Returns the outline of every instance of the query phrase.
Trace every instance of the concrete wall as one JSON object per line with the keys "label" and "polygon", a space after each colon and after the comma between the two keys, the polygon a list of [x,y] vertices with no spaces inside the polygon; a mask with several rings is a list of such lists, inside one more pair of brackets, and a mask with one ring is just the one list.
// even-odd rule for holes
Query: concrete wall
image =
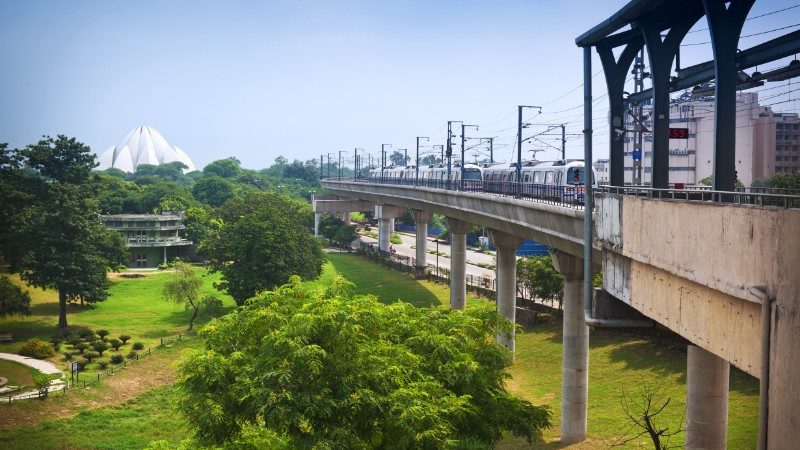
{"label": "concrete wall", "polygon": [[761,302],[749,292],[750,287],[761,286],[774,298],[770,359],[769,422],[769,448],[793,448],[796,444],[793,437],[800,425],[800,260],[800,210],[661,200],[603,194],[599,197],[596,227],[598,243],[603,249],[604,289],[699,346],[727,360],[732,364],[756,377],[760,377],[761,333]]}

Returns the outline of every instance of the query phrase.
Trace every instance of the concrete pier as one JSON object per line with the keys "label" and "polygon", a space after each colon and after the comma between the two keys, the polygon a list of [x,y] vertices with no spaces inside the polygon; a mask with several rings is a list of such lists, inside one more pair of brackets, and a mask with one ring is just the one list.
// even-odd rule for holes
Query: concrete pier
{"label": "concrete pier", "polygon": [[[496,266],[496,294],[497,314],[515,324],[517,291],[516,286],[516,250],[521,245],[522,239],[513,235],[494,230],[490,230],[491,239],[497,249]],[[497,344],[504,346],[514,353],[515,349],[515,333],[512,329],[510,334],[502,333],[497,335]]]}
{"label": "concrete pier", "polygon": [[697,346],[689,345],[687,349],[687,374],[686,383],[687,387],[685,449],[726,449],[727,443],[728,399],[730,366],[729,362]]}
{"label": "concrete pier", "polygon": [[351,225],[352,221],[351,223],[350,214],[351,214],[349,210],[344,210],[346,211],[342,211],[342,219],[345,225]]}
{"label": "concrete pier", "polygon": [[394,219],[402,213],[402,209],[396,206],[388,205],[375,205],[375,217],[379,222],[378,239],[379,249],[383,251],[388,252],[390,248],[390,239],[394,229]]}
{"label": "concrete pier", "polygon": [[428,223],[430,220],[432,215],[430,212],[418,210],[412,210],[412,216],[416,225],[416,249],[415,272],[415,276],[418,278],[425,276],[427,269],[427,235]]}
{"label": "concrete pier", "polygon": [[583,259],[554,249],[549,252],[556,269],[564,278],[563,319],[562,399],[561,413],[561,442],[567,444],[577,443],[586,439],[587,429],[589,336],[588,327],[585,323],[583,305]]}
{"label": "concrete pier", "polygon": [[455,218],[447,217],[447,222],[451,237],[451,254],[450,259],[451,263],[450,274],[450,305],[451,309],[466,309],[466,235],[469,231],[471,227],[470,223]]}
{"label": "concrete pier", "polygon": [[322,214],[322,213],[318,212],[314,212],[314,236],[316,237],[320,237],[319,227]]}

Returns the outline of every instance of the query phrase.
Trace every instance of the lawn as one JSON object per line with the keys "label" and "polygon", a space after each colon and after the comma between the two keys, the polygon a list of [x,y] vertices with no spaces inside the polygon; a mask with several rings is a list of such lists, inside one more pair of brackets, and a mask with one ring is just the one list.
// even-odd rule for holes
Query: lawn
{"label": "lawn", "polygon": [[[683,352],[657,346],[635,335],[596,329],[591,333],[590,370],[589,440],[570,448],[606,448],[628,428],[628,422],[622,408],[623,393],[635,399],[642,388],[655,387],[662,389],[670,403],[663,414],[663,425],[673,429],[680,424],[684,409],[686,356]],[[35,426],[5,430],[0,433],[0,448],[48,448],[52,447],[103,448],[140,448],[149,441],[161,439],[176,442],[185,437],[186,425],[174,409],[175,388],[166,386],[144,392],[123,404],[83,410],[77,416],[44,421]],[[553,413],[553,427],[545,431],[546,443],[532,448],[561,448],[558,442],[561,378],[561,338],[560,323],[543,324],[518,334],[516,360],[511,370],[512,378],[508,380],[508,387],[514,394],[538,404],[548,405]],[[375,294],[383,303],[403,299],[420,306],[448,304],[448,286],[415,280],[404,274],[388,270],[357,256],[348,254],[329,254],[330,260],[317,284],[323,289],[337,273],[355,282],[358,294]],[[732,368],[729,404],[729,449],[754,448],[757,425],[758,381]],[[502,449],[531,448],[522,441],[510,437],[497,446]],[[647,439],[641,438],[627,444],[624,448],[652,448]],[[677,435],[671,441],[672,445],[682,446],[683,435]],[[487,300],[471,298],[468,304]],[[0,404],[0,416],[7,412]],[[35,403],[24,408],[36,408]]]}
{"label": "lawn", "polygon": [[33,386],[33,375],[38,372],[25,365],[11,361],[0,359],[0,376],[7,379],[6,386]]}
{"label": "lawn", "polygon": [[[109,296],[105,301],[92,305],[68,304],[68,322],[70,326],[81,325],[90,327],[94,330],[105,329],[110,331],[110,339],[126,334],[133,338],[120,349],[119,353],[126,355],[134,342],[142,342],[145,348],[156,346],[160,338],[187,331],[190,312],[182,306],[162,299],[161,292],[164,282],[172,275],[167,272],[148,272],[144,278],[122,278],[114,274],[109,292]],[[58,308],[56,291],[27,288],[32,298],[30,316],[22,317],[16,316],[0,320],[0,331],[13,333],[13,343],[0,343],[0,352],[16,353],[28,338],[37,337],[47,341],[57,332]],[[213,294],[223,300],[223,313],[236,305],[231,297],[214,289],[213,283],[219,280],[220,274],[210,274],[204,269],[198,269],[203,280],[202,295]],[[60,352],[50,360],[59,366],[66,366],[66,362]],[[86,376],[92,376],[99,370],[97,363],[87,366]],[[100,360],[107,360],[115,351],[108,349]],[[72,350],[70,345],[63,344],[60,351]],[[13,275],[12,280],[24,286],[17,276]]]}

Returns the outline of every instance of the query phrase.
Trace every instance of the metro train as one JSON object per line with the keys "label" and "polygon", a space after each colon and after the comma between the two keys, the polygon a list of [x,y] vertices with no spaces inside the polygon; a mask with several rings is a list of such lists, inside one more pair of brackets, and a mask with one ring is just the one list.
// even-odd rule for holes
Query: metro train
{"label": "metro train", "polygon": [[[419,167],[419,180],[414,165],[385,167],[383,171],[379,168],[372,168],[366,175],[368,180],[380,181],[382,176],[385,183],[417,185],[435,187],[445,187],[454,186],[464,190],[477,190],[494,193],[521,194],[525,196],[549,199],[554,201],[582,203],[585,195],[585,166],[583,160],[559,160],[551,162],[524,163],[520,171],[522,181],[518,184],[516,167],[516,163],[487,165],[468,164],[464,166],[464,180],[461,180],[461,166],[455,163],[451,168],[449,181],[447,174],[447,166],[442,164]],[[597,187],[597,177],[593,170],[593,185]]]}

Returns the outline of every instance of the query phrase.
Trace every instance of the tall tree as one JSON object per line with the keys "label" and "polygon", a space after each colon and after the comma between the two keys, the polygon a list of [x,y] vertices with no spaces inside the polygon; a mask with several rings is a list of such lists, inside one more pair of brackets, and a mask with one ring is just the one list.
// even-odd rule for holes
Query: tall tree
{"label": "tall tree", "polygon": [[214,206],[220,206],[234,196],[235,188],[231,182],[224,178],[214,175],[206,176],[196,182],[192,189],[192,193],[199,202]]}
{"label": "tall tree", "polygon": [[19,271],[23,280],[36,287],[56,289],[59,295],[59,328],[67,328],[67,301],[97,302],[106,299],[109,285],[106,272],[125,264],[126,246],[119,233],[106,230],[97,216],[96,179],[90,175],[95,164],[95,157],[88,147],[74,139],[61,135],[55,138],[45,137],[37,143],[18,151],[18,155],[24,162],[25,167],[37,174],[24,187],[28,192],[30,201],[15,216],[14,225],[4,239],[3,247],[14,269]]}
{"label": "tall tree", "polygon": [[201,445],[221,447],[246,437],[252,426],[288,440],[289,448],[403,448],[450,449],[470,442],[488,447],[507,434],[525,437],[528,441],[541,440],[541,430],[550,425],[548,410],[512,396],[504,389],[511,360],[508,350],[494,343],[493,335],[510,330],[513,324],[499,317],[489,304],[457,312],[442,308],[417,308],[401,301],[384,306],[372,296],[353,296],[354,286],[339,277],[323,293],[303,284],[294,276],[290,285],[260,295],[235,312],[214,320],[205,332],[205,350],[193,350],[179,365],[180,406]]}
{"label": "tall tree", "polygon": [[403,152],[398,151],[394,151],[393,153],[389,155],[390,162],[394,165],[405,166],[410,158],[407,158]]}
{"label": "tall tree", "polygon": [[420,165],[432,165],[437,164],[441,161],[439,159],[436,155],[432,154],[431,154],[423,156],[420,160]]}
{"label": "tall tree", "polygon": [[222,224],[220,228],[211,232],[201,244],[201,251],[208,257],[212,270],[222,272],[222,281],[219,286],[227,290],[239,305],[259,291],[271,289],[286,282],[290,276],[296,274],[308,279],[317,277],[321,271],[323,255],[319,244],[308,231],[313,218],[310,206],[306,202],[289,198],[272,192],[255,192],[235,198],[224,204],[217,212]]}

